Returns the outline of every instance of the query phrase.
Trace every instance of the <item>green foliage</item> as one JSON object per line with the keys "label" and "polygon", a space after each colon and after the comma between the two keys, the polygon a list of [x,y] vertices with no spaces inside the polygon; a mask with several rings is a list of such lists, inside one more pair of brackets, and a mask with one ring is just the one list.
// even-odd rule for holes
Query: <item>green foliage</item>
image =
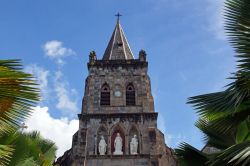
{"label": "green foliage", "polygon": [[249,127],[249,121],[246,120],[242,122],[238,125],[236,136],[236,143],[241,143],[245,141],[250,141],[250,134],[249,130],[250,132]]}
{"label": "green foliage", "polygon": [[43,166],[51,165],[55,157],[56,147],[54,143],[52,141],[42,138],[40,134],[39,133],[34,131],[35,132],[28,133],[24,133],[18,132],[11,134],[7,134],[0,139],[1,142],[6,142],[4,143],[12,144],[15,146],[15,150],[13,154],[13,158],[11,160],[8,165],[12,166],[21,165],[25,165],[25,163],[34,163],[29,165],[45,165]]}
{"label": "green foliage", "polygon": [[2,132],[7,132],[14,128],[18,128],[20,122],[25,120],[30,114],[32,110],[31,107],[35,105],[38,100],[39,102],[39,89],[35,88],[35,81],[32,76],[32,75],[22,72],[21,64],[19,60],[0,60],[0,136]]}
{"label": "green foliage", "polygon": [[14,148],[10,145],[0,145],[0,165],[7,165],[11,158],[14,151]]}
{"label": "green foliage", "polygon": [[234,144],[235,140],[234,139],[233,133],[235,133],[231,130],[228,132],[222,131],[219,129],[214,127],[213,123],[210,122],[212,121],[202,120],[204,119],[199,119],[196,123],[195,125],[203,132],[204,136],[204,142],[205,142],[211,146],[212,146],[218,149],[223,149],[228,147]]}
{"label": "green foliage", "polygon": [[238,165],[245,166],[249,166],[250,162],[250,154],[249,156],[250,150],[250,141],[246,141],[239,144],[236,144],[222,151],[217,155],[210,160],[208,164],[208,165],[215,166],[224,166],[222,165],[233,166]]}
{"label": "green foliage", "polygon": [[224,13],[225,21],[225,28],[230,42],[235,50],[238,64],[237,67],[238,70],[229,78],[233,82],[226,86],[226,90],[219,92],[196,96],[189,98],[188,103],[193,105],[200,118],[196,123],[196,125],[204,134],[204,139],[205,143],[220,150],[220,151],[209,155],[209,156],[186,144],[181,144],[179,148],[175,150],[181,165],[188,165],[192,166],[196,163],[189,158],[193,158],[200,162],[200,165],[222,166],[223,165],[250,165],[250,95],[250,11],[250,0],[226,0]]}
{"label": "green foliage", "polygon": [[52,165],[52,161],[54,160],[56,148],[53,142],[42,138],[39,133],[35,132],[29,133],[20,133],[19,131],[20,125],[25,119],[29,117],[32,111],[32,107],[35,106],[36,102],[39,101],[39,89],[36,88],[36,84],[34,79],[33,79],[32,75],[24,73],[22,70],[22,66],[19,60],[0,60],[0,166],[11,165],[15,166],[18,165],[37,165]]}
{"label": "green foliage", "polygon": [[208,163],[209,158],[208,155],[201,152],[195,148],[190,145],[186,143],[181,143],[178,149],[175,150],[175,152],[178,157],[178,161],[181,166],[204,166],[207,161]]}

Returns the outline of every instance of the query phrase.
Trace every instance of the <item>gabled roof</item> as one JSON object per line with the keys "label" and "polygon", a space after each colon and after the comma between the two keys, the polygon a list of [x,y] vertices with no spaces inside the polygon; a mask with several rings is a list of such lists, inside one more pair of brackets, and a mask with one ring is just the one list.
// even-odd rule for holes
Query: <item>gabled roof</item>
{"label": "gabled roof", "polygon": [[104,54],[102,59],[105,60],[123,60],[134,59],[132,52],[130,48],[127,40],[124,33],[122,28],[120,24],[119,18],[118,17],[116,25],[110,40]]}

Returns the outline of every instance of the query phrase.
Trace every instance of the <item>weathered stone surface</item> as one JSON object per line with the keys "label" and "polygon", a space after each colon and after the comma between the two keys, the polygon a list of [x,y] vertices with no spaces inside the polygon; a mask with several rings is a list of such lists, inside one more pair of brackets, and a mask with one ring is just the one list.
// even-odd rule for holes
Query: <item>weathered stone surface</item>
{"label": "weathered stone surface", "polygon": [[[169,166],[173,166],[177,165],[176,161],[171,149],[167,147],[164,141],[164,134],[157,129],[157,114],[154,110],[154,103],[151,88],[150,79],[147,73],[148,65],[145,52],[141,52],[139,59],[117,60],[97,60],[92,52],[88,66],[89,74],[86,80],[85,87],[85,91],[83,99],[82,111],[79,115],[79,130],[73,135],[72,148],[63,156],[57,160],[58,165],[91,166]],[[135,90],[135,105],[126,105],[126,89],[128,84],[132,84]],[[110,105],[101,105],[101,89],[104,84],[108,85],[110,89]],[[123,141],[122,151],[124,155],[113,155],[114,149],[114,139],[118,132],[119,132]],[[138,140],[138,154],[130,154],[130,141],[135,134]],[[100,142],[101,136],[103,136],[107,145],[107,149],[104,155],[100,155],[97,149],[97,143]],[[117,96],[114,91],[120,92]]]}

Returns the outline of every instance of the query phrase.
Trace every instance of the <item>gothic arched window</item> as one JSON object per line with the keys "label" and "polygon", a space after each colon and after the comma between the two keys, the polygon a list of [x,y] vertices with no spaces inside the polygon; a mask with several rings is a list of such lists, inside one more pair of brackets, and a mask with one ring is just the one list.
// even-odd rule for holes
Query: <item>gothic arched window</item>
{"label": "gothic arched window", "polygon": [[108,84],[105,83],[102,87],[101,90],[101,96],[100,105],[110,105],[110,89],[108,85]]}
{"label": "gothic arched window", "polygon": [[126,105],[130,105],[131,106],[136,104],[135,101],[135,89],[132,83],[130,83],[126,88]]}

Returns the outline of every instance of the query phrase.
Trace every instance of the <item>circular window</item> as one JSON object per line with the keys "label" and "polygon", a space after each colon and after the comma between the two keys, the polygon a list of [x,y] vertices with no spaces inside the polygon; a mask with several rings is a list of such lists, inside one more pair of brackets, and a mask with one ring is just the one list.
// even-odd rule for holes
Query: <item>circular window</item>
{"label": "circular window", "polygon": [[120,97],[121,96],[121,92],[119,90],[115,90],[114,96],[115,94],[116,97]]}

